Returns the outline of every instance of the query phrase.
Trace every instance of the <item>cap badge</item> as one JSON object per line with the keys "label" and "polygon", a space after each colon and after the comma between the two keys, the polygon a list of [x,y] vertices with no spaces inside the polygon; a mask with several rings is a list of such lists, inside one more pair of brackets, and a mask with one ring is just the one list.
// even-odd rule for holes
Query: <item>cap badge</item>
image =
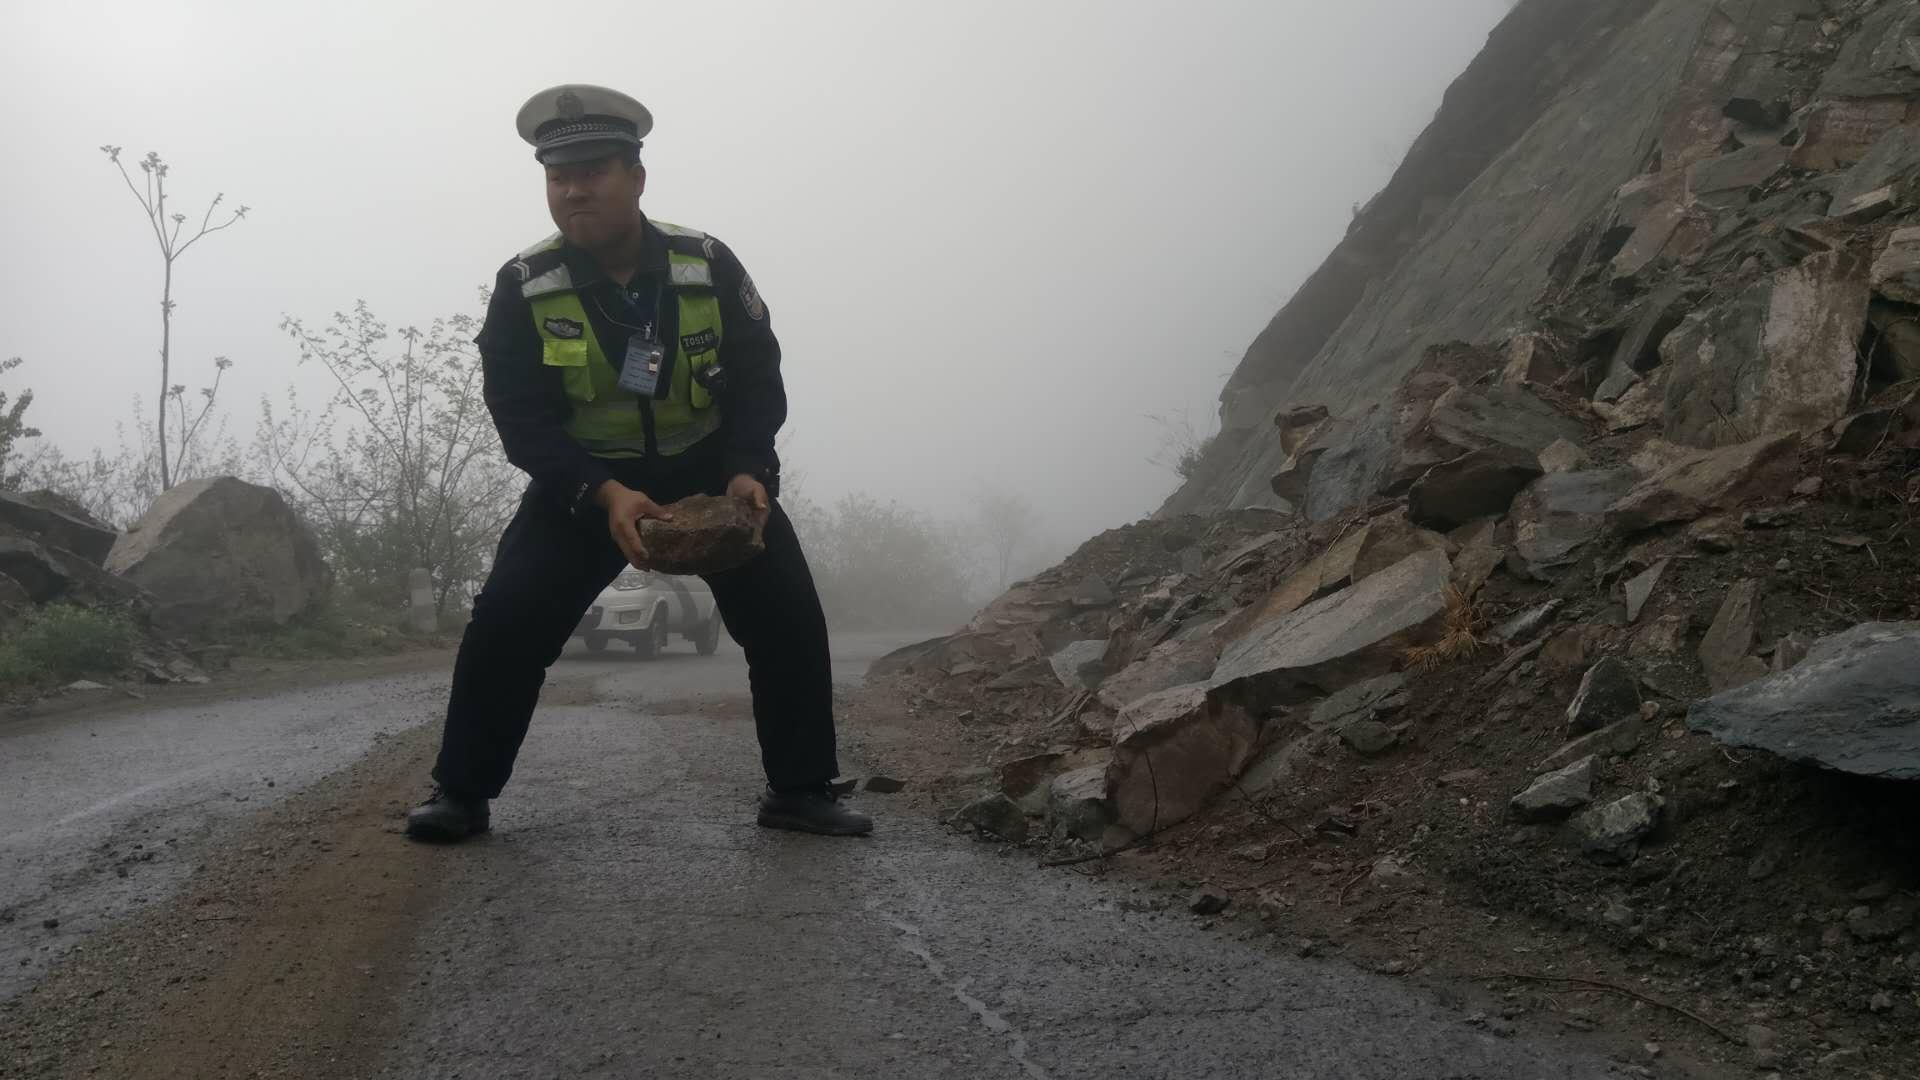
{"label": "cap badge", "polygon": [[584,114],[584,105],[580,97],[573,90],[567,90],[558,95],[555,101],[555,107],[557,115],[560,119],[570,121],[578,121]]}

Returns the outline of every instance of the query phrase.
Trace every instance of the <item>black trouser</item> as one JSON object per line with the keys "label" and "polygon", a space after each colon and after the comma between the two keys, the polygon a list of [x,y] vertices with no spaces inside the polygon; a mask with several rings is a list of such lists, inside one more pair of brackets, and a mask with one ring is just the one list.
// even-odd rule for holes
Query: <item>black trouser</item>
{"label": "black trouser", "polygon": [[[604,513],[589,509],[575,514],[530,491],[504,533],[489,578],[477,598],[456,662],[445,730],[433,777],[447,791],[470,797],[496,798],[509,778],[546,674],[592,601],[627,564],[610,536]],[[838,774],[827,627],[814,584],[792,524],[776,501],[764,531],[766,552],[738,569],[705,577],[727,631],[744,648],[763,767],[770,785],[780,790],[821,786]],[[693,484],[655,481],[640,488],[663,505],[693,492]],[[717,495],[718,484],[698,484]]]}

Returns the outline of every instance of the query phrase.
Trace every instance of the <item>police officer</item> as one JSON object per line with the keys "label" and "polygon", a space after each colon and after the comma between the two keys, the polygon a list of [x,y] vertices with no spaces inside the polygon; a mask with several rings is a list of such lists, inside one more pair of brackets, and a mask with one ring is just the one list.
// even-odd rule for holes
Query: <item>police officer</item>
{"label": "police officer", "polygon": [[453,842],[488,829],[488,801],[500,795],[525,735],[546,673],[590,603],[624,567],[645,563],[637,522],[671,517],[666,505],[694,493],[746,498],[763,518],[766,551],[742,567],[706,577],[727,631],[744,648],[767,788],[758,805],[760,825],[834,835],[866,834],[872,821],[840,804],[828,785],[837,769],[827,629],[813,581],[791,523],[779,506],[775,435],[787,414],[779,352],[765,304],[733,252],[705,233],[648,219],[638,209],[647,176],[638,154],[653,120],[642,104],[614,90],[576,83],[540,91],[520,109],[516,126],[545,170],[548,207],[559,232],[520,253],[499,271],[480,335],[485,397],[509,460],[532,480],[504,534],[460,647],[431,799],[409,813],[408,836]]}

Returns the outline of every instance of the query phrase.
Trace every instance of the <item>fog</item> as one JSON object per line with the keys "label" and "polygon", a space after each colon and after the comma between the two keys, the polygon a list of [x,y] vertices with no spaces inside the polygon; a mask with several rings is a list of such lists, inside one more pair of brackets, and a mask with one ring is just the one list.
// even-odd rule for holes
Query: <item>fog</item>
{"label": "fog", "polygon": [[753,273],[783,344],[792,416],[782,450],[815,501],[857,491],[957,517],[981,489],[1015,492],[1038,504],[1055,549],[1153,511],[1178,479],[1151,463],[1165,434],[1154,416],[1210,431],[1220,387],[1250,340],[1342,234],[1353,208],[1381,186],[1508,0],[1389,0],[1139,3],[623,3],[563,4],[66,3],[13,9],[0,51],[0,86],[8,100],[4,288],[0,352],[27,362],[0,381],[37,392],[31,418],[53,443],[75,452],[112,441],[136,394],[154,398],[161,263],[138,207],[97,147],[106,142],[167,158],[175,208],[195,216],[216,191],[253,208],[246,220],[190,250],[176,270],[175,382],[203,386],[217,354],[234,360],[221,396],[232,432],[245,442],[261,399],[296,385],[317,401],[328,387],[277,328],[283,314],[317,320],[362,298],[397,325],[477,307],[477,291],[512,253],[549,232],[539,168],[513,131],[513,112],[531,92],[562,81],[601,82],[635,95],[654,110],[646,211],[726,239]]}

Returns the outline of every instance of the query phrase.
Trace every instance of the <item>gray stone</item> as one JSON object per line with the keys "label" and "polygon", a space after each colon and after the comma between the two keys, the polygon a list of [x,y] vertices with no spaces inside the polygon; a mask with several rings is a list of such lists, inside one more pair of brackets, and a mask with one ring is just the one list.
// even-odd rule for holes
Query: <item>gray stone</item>
{"label": "gray stone", "polygon": [[1115,721],[1114,755],[1107,784],[1117,824],[1137,835],[1149,835],[1187,818],[1228,787],[1248,763],[1258,736],[1258,723],[1244,707],[1213,692],[1203,683],[1167,690],[1130,705]]}
{"label": "gray stone", "polygon": [[70,588],[72,579],[65,562],[37,542],[25,538],[0,536],[0,570],[21,589],[29,600],[35,604],[46,603],[60,596]]}
{"label": "gray stone", "polygon": [[1337,739],[1330,733],[1309,732],[1302,736],[1279,743],[1261,752],[1240,778],[1239,788],[1250,796],[1259,795],[1274,789],[1292,790],[1305,772],[1310,771],[1317,756],[1325,752]]}
{"label": "gray stone", "polygon": [[1829,66],[1817,91],[1821,97],[1870,98],[1885,96],[1912,96],[1920,91],[1920,11],[1911,4],[1872,4]]}
{"label": "gray stone", "polygon": [[1752,654],[1755,645],[1761,595],[1760,582],[1745,578],[1728,589],[1714,620],[1701,643],[1699,655],[1712,689],[1717,694],[1767,675],[1766,665]]}
{"label": "gray stone", "polygon": [[877,775],[868,777],[861,786],[865,791],[878,794],[894,794],[904,790],[907,785],[905,781],[890,777]]}
{"label": "gray stone", "polygon": [[1605,512],[1609,528],[1630,533],[1670,523],[1694,520],[1714,510],[1730,510],[1752,497],[1775,494],[1789,486],[1801,440],[1797,434],[1783,433],[1729,446],[1685,453],[1641,482]]}
{"label": "gray stone", "polygon": [[997,774],[1002,790],[1028,813],[1039,814],[1045,811],[1048,789],[1053,779],[1064,773],[1091,766],[1097,766],[1104,769],[1111,760],[1111,750],[1105,747],[1073,749],[1062,747],[1008,761],[999,766]]}
{"label": "gray stone", "polygon": [[1055,836],[1069,836],[1096,843],[1104,839],[1113,823],[1112,808],[1106,798],[1108,769],[1106,765],[1096,764],[1072,770],[1055,777],[1047,787],[1045,807],[1050,830]]}
{"label": "gray stone", "polygon": [[694,495],[667,506],[674,516],[671,522],[647,518],[640,523],[640,540],[646,551],[646,564],[649,569],[672,574],[705,574],[737,568],[756,557],[765,550],[758,518],[746,500],[729,496]]}
{"label": "gray stone", "polygon": [[36,604],[46,604],[57,600],[90,605],[110,605],[122,608],[144,618],[152,599],[143,589],[96,566],[85,558],[60,548],[50,548],[25,538],[0,536],[0,574],[10,578]]}
{"label": "gray stone", "polygon": [[962,807],[951,820],[956,826],[971,829],[1013,843],[1022,843],[1028,838],[1028,825],[1024,811],[1003,793],[993,793],[978,798]]}
{"label": "gray stone", "polygon": [[1104,705],[1117,712],[1136,700],[1172,687],[1208,679],[1217,663],[1221,648],[1210,633],[1223,620],[1207,620],[1182,629],[1172,638],[1157,645],[1145,655],[1099,683],[1097,698]]}
{"label": "gray stone", "polygon": [[1853,394],[1857,368],[1856,348],[1865,324],[1868,299],[1866,267],[1846,251],[1827,251],[1811,256],[1760,281],[1709,310],[1690,316],[1662,342],[1661,351],[1671,369],[1665,393],[1666,437],[1682,444],[1705,447],[1727,446],[1775,433],[1824,426],[1845,414]]}
{"label": "gray stone", "polygon": [[1848,224],[1863,224],[1877,219],[1894,210],[1901,202],[1892,184],[1840,200],[1836,199],[1829,211],[1829,216]]}
{"label": "gray stone", "polygon": [[1455,530],[1448,537],[1457,544],[1458,553],[1453,559],[1452,582],[1465,597],[1472,598],[1504,561],[1507,550],[1503,543],[1504,535],[1501,522],[1494,518]]}
{"label": "gray stone", "polygon": [[1515,495],[1543,473],[1536,452],[1505,445],[1494,445],[1433,466],[1413,484],[1409,492],[1408,519],[1419,525],[1442,530],[1455,528],[1480,518],[1505,514]]}
{"label": "gray stone", "polygon": [[110,687],[95,681],[82,679],[66,684],[63,688],[67,693],[87,693],[105,691]]}
{"label": "gray stone", "polygon": [[1658,422],[1665,416],[1665,400],[1672,373],[1671,368],[1661,367],[1633,384],[1612,404],[1598,400],[1589,403],[1590,409],[1605,421],[1610,432],[1618,433],[1632,430]]}
{"label": "gray stone", "polygon": [[330,590],[331,576],[311,533],[277,491],[228,477],[190,481],[165,492],[111,551],[105,568],[154,594],[154,622],[176,632],[205,632],[227,627],[282,625],[320,605]]}
{"label": "gray stone", "polygon": [[1474,391],[1456,386],[1438,396],[1425,422],[1430,436],[1446,446],[1462,450],[1486,449],[1497,445],[1523,450],[1533,455],[1560,440],[1579,440],[1586,434],[1580,423],[1564,415],[1530,391],[1520,387],[1496,386]]}
{"label": "gray stone", "polygon": [[1607,374],[1592,394],[1592,401],[1602,403],[1614,402],[1640,381],[1640,374],[1630,367],[1615,362],[1609,368]]}
{"label": "gray stone", "polygon": [[1776,643],[1768,664],[1773,674],[1789,670],[1809,656],[1813,642],[1796,632],[1781,637]]}
{"label": "gray stone", "polygon": [[1670,559],[1662,558],[1654,563],[1646,570],[1627,581],[1624,586],[1627,616],[1629,623],[1636,622],[1669,564]]}
{"label": "gray stone", "polygon": [[1573,736],[1593,731],[1630,716],[1638,716],[1641,702],[1637,676],[1630,666],[1617,658],[1608,657],[1593,665],[1584,675],[1577,692],[1566,712],[1568,736]]}
{"label": "gray stone", "polygon": [[1091,690],[1100,684],[1102,674],[1101,665],[1109,644],[1108,639],[1074,641],[1052,654],[1048,662],[1063,686],[1071,690]]}
{"label": "gray stone", "polygon": [[1804,113],[1800,123],[1801,137],[1789,156],[1789,164],[1796,168],[1817,171],[1828,171],[1862,160],[1884,133],[1903,122],[1907,102],[1888,98],[1874,99],[1837,99],[1817,102]]}
{"label": "gray stone", "polygon": [[1860,775],[1908,780],[1920,779],[1920,622],[1865,623],[1818,641],[1799,664],[1692,705],[1687,724],[1727,745],[1765,750],[1793,760]]}
{"label": "gray stone", "polygon": [[1920,903],[1909,896],[1893,896],[1877,906],[1860,905],[1852,909],[1847,916],[1847,930],[1860,941],[1875,942],[1892,940],[1912,926],[1920,912]]}
{"label": "gray stone", "polygon": [[1382,753],[1393,746],[1398,741],[1398,735],[1393,729],[1376,720],[1363,719],[1350,722],[1340,729],[1339,736],[1342,742],[1355,752],[1363,756],[1372,756]]}
{"label": "gray stone", "polygon": [[1597,861],[1616,862],[1631,859],[1637,852],[1639,842],[1658,827],[1665,801],[1655,794],[1635,792],[1587,810],[1577,821],[1584,852]]}
{"label": "gray stone", "polygon": [[1531,636],[1545,625],[1565,602],[1557,597],[1514,614],[1494,628],[1492,637],[1503,643],[1510,643]]}
{"label": "gray stone", "polygon": [[1317,731],[1336,731],[1348,724],[1360,720],[1371,719],[1405,690],[1407,680],[1404,674],[1392,673],[1356,683],[1337,692],[1316,705],[1309,716],[1307,725]]}
{"label": "gray stone", "polygon": [[10,531],[50,547],[63,549],[87,560],[95,567],[101,567],[119,535],[110,527],[89,516],[84,509],[52,491],[39,491],[22,493],[0,491],[0,532]]}
{"label": "gray stone", "polygon": [[1323,521],[1365,503],[1376,494],[1401,492],[1430,468],[1469,452],[1499,446],[1515,447],[1534,455],[1558,439],[1579,440],[1584,428],[1522,387],[1498,386],[1468,392],[1448,377],[1423,371],[1406,379],[1386,400],[1360,413],[1351,421],[1325,421],[1310,442],[1294,452],[1273,480],[1273,491],[1297,505],[1303,504],[1309,520]]}
{"label": "gray stone", "polygon": [[1877,255],[1871,269],[1871,287],[1874,292],[1889,299],[1909,304],[1920,304],[1920,226],[1895,229],[1887,238]]}
{"label": "gray stone", "polygon": [[1591,756],[1582,758],[1563,768],[1536,777],[1525,790],[1513,796],[1509,803],[1509,814],[1517,819],[1528,823],[1563,819],[1592,801],[1593,768],[1594,760]]}
{"label": "gray stone", "polygon": [[1540,763],[1540,768],[1557,768],[1566,762],[1603,753],[1626,755],[1636,750],[1647,735],[1647,722],[1641,716],[1633,716],[1613,723],[1563,744]]}
{"label": "gray stone", "polygon": [[1612,275],[1620,280],[1637,278],[1662,255],[1689,216],[1689,206],[1674,200],[1656,206],[1637,224],[1611,262]]}
{"label": "gray stone", "polygon": [[1512,502],[1510,514],[1514,524],[1515,551],[1532,575],[1543,578],[1575,561],[1583,547],[1602,536],[1607,530],[1607,509],[1632,491],[1640,475],[1630,467],[1545,474],[1532,482]]}
{"label": "gray stone", "polygon": [[1507,362],[1500,376],[1504,385],[1517,386],[1531,384],[1552,385],[1565,373],[1554,341],[1546,335],[1537,333],[1521,333],[1512,338],[1507,347]]}
{"label": "gray stone", "polygon": [[1265,704],[1295,704],[1324,694],[1326,690],[1392,670],[1407,648],[1431,640],[1443,620],[1451,568],[1444,553],[1428,549],[1350,587],[1259,626],[1226,646],[1211,683],[1237,695],[1250,695]]}
{"label": "gray stone", "polygon": [[1730,205],[1735,201],[1746,201],[1748,190],[1766,181],[1786,166],[1791,148],[1774,144],[1760,144],[1696,163],[1690,169],[1689,186],[1696,197],[1709,204]]}
{"label": "gray stone", "polygon": [[1591,462],[1591,456],[1578,445],[1565,439],[1559,439],[1538,453],[1537,459],[1543,470],[1549,474],[1570,472],[1583,468]]}
{"label": "gray stone", "polygon": [[1355,582],[1396,564],[1408,556],[1427,549],[1438,550],[1451,556],[1458,548],[1443,534],[1413,524],[1405,514],[1388,514],[1376,517],[1367,523],[1355,552],[1349,576]]}

